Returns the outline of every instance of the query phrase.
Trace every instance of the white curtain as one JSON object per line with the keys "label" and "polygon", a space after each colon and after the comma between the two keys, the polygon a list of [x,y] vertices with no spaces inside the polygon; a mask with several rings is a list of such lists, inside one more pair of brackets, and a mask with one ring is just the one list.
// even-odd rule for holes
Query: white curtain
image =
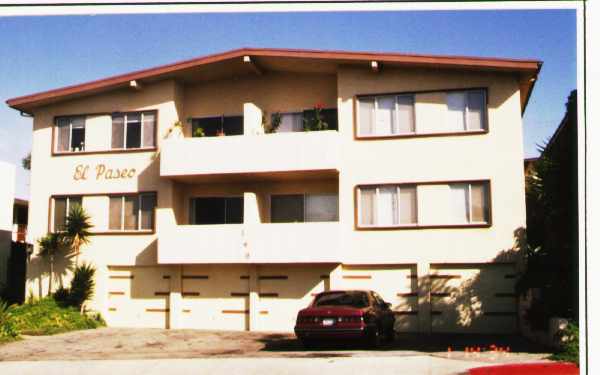
{"label": "white curtain", "polygon": [[475,91],[470,91],[468,94],[468,114],[467,118],[468,130],[484,130],[484,120],[485,98],[484,92],[481,90],[477,90]]}
{"label": "white curtain", "polygon": [[446,131],[450,132],[465,131],[465,113],[466,103],[465,92],[448,92],[447,95],[447,102]]}
{"label": "white curtain", "polygon": [[375,102],[373,98],[360,98],[359,101],[359,135],[370,135],[374,134],[374,120]]}
{"label": "white curtain", "polygon": [[375,225],[375,206],[376,188],[360,188],[360,225]]}
{"label": "white curtain", "polygon": [[396,133],[394,127],[395,121],[395,97],[381,97],[377,99],[376,129],[376,135],[388,135]]}
{"label": "white curtain", "polygon": [[414,98],[411,96],[397,96],[397,122],[395,130],[395,133],[401,134],[412,133],[415,131],[414,122]]}
{"label": "white curtain", "polygon": [[467,184],[450,184],[450,214],[451,224],[459,224],[468,223],[469,219],[469,201],[468,194],[469,192]]}
{"label": "white curtain", "polygon": [[281,115],[281,122],[279,127],[277,131],[278,133],[285,132],[296,132],[303,131],[303,123],[302,119],[303,119],[302,113],[285,113]]}
{"label": "white curtain", "polygon": [[400,224],[417,224],[417,197],[416,186],[401,186],[400,189]]}
{"label": "white curtain", "polygon": [[379,190],[377,202],[377,226],[389,226],[398,224],[398,199],[397,188],[394,186],[390,187],[380,187]]}

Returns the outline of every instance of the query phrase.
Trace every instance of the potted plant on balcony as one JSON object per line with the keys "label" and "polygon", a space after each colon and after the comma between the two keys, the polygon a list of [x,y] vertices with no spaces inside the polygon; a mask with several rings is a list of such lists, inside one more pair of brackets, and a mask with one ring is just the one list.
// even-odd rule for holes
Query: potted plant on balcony
{"label": "potted plant on balcony", "polygon": [[263,126],[265,133],[269,134],[276,133],[278,128],[281,124],[281,118],[282,120],[281,114],[278,110],[277,112],[274,112],[271,116],[271,120],[270,124],[267,125],[266,120],[266,115],[263,111]]}
{"label": "potted plant on balcony", "polygon": [[198,126],[198,127],[195,128],[193,133],[193,137],[204,137],[205,135],[204,130],[203,128]]}
{"label": "potted plant on balcony", "polygon": [[305,112],[303,120],[303,125],[304,131],[319,131],[328,129],[328,125],[323,119],[322,111],[324,106],[322,103],[317,103],[313,108],[313,110]]}

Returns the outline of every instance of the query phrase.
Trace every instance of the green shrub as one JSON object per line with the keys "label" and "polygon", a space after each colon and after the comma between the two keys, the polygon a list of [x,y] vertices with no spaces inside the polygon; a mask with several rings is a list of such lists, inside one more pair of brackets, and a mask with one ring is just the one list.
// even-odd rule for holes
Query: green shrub
{"label": "green shrub", "polygon": [[65,307],[70,306],[70,289],[62,286],[61,286],[54,292],[53,297],[55,301],[56,301],[59,306]]}
{"label": "green shrub", "polygon": [[19,334],[18,330],[15,326],[12,315],[11,307],[5,302],[0,300],[0,342],[6,341],[10,341],[18,338]]}
{"label": "green shrub", "polygon": [[52,297],[48,297],[18,306],[12,307],[12,318],[18,332],[28,335],[47,335],[83,329],[91,329],[106,325],[98,314],[92,317],[80,313],[79,309],[72,307],[61,307]]}
{"label": "green shrub", "polygon": [[569,322],[564,330],[562,330],[557,333],[557,338],[560,340],[561,344],[560,350],[551,356],[551,359],[559,361],[564,361],[576,363],[579,367],[579,332],[578,325],[573,322]]}
{"label": "green shrub", "polygon": [[70,290],[68,294],[69,305],[80,309],[84,302],[93,297],[95,286],[94,277],[96,269],[90,264],[86,264],[84,263],[76,268],[73,273],[73,277]]}

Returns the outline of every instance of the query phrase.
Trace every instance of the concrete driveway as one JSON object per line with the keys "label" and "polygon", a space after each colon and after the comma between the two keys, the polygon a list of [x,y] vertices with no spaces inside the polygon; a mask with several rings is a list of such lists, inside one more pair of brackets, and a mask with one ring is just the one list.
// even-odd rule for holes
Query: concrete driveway
{"label": "concrete driveway", "polygon": [[[515,336],[451,335],[399,335],[393,343],[387,344],[378,350],[368,350],[356,345],[333,344],[313,350],[305,350],[291,334],[281,333],[233,332],[186,330],[137,329],[102,328],[43,337],[27,337],[23,340],[0,346],[0,370],[1,374],[16,373],[23,374],[40,372],[62,374],[121,372],[165,374],[175,370],[182,373],[203,371],[217,374],[248,373],[259,373],[272,372],[290,374],[311,372],[329,367],[334,371],[378,371],[378,373],[457,374],[469,368],[491,364],[540,361],[549,355],[544,349]],[[510,349],[510,353],[494,351],[489,351],[490,345]],[[481,353],[464,352],[467,347],[479,348]]]}

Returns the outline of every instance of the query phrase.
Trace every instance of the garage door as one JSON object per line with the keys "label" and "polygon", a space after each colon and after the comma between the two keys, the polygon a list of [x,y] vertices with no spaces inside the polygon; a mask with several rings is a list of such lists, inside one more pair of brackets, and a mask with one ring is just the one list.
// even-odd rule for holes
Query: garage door
{"label": "garage door", "polygon": [[316,293],[329,290],[330,282],[329,278],[334,266],[282,266],[258,266],[258,275],[259,304],[257,321],[259,330],[266,331],[293,331],[298,311],[308,306]]}
{"label": "garage door", "polygon": [[164,272],[158,267],[112,267],[108,266],[108,310],[106,318],[108,326],[131,327],[145,327],[166,328],[168,324],[168,308],[169,280],[162,277]]}
{"label": "garage door", "polygon": [[433,332],[482,333],[503,333],[516,332],[516,297],[514,293],[515,271],[514,264],[501,264],[467,265],[432,265],[430,274],[431,284],[431,320]]}
{"label": "garage door", "polygon": [[391,303],[396,317],[395,326],[395,330],[399,332],[418,332],[418,320],[417,315],[418,307],[417,284],[417,269],[416,265],[385,265],[379,266],[367,265],[363,266],[359,265],[344,265],[342,269],[342,276],[343,288],[348,289],[354,289],[373,290],[380,294],[385,301]]}
{"label": "garage door", "polygon": [[200,266],[184,266],[182,271],[182,299],[183,311],[181,320],[182,328],[224,330],[248,330],[249,308],[249,278],[248,267],[233,265],[202,265]]}

